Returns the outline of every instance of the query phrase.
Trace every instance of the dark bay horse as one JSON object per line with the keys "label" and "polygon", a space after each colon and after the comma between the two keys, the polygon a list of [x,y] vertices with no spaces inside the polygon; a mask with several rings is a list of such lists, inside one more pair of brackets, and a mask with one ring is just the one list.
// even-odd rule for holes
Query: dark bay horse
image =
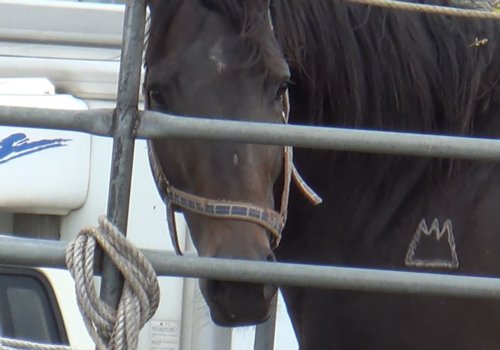
{"label": "dark bay horse", "polygon": [[[500,21],[456,18],[448,16],[403,12],[331,0],[151,0],[151,28],[146,56],[147,72],[145,87],[150,108],[175,114],[280,123],[287,86],[291,100],[290,123],[298,124],[336,126],[483,137],[498,137],[500,133]],[[295,186],[291,187],[288,217],[281,244],[272,252],[279,240],[282,196],[286,174],[282,147],[171,139],[150,142],[155,165],[166,175],[160,189],[174,207],[182,207],[199,255],[248,259],[284,261],[450,273],[500,276],[500,219],[496,205],[500,201],[499,164],[491,162],[433,159],[296,149],[294,161],[301,174],[325,201],[314,207]],[[500,349],[500,303],[495,301],[286,287],[282,289],[301,349]],[[216,323],[231,326],[265,321],[275,287],[217,281],[201,281],[201,288]],[[431,3],[449,5],[446,0]]]}

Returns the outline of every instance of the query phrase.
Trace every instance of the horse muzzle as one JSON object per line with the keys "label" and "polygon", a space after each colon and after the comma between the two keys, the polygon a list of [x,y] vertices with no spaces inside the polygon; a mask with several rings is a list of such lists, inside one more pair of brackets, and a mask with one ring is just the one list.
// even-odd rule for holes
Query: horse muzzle
{"label": "horse muzzle", "polygon": [[232,327],[254,325],[267,321],[270,317],[271,307],[277,291],[277,286],[251,283],[234,282],[213,280],[201,280],[200,285],[202,293],[210,309],[211,317],[215,324],[226,327]]}

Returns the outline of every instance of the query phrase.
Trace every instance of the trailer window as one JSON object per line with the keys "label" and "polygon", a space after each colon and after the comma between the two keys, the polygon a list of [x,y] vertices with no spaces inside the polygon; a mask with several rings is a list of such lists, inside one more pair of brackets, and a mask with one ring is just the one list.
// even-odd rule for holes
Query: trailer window
{"label": "trailer window", "polygon": [[62,318],[51,287],[42,274],[32,269],[0,267],[0,336],[4,337],[21,339],[35,342],[59,344],[68,344],[67,337],[63,325]]}

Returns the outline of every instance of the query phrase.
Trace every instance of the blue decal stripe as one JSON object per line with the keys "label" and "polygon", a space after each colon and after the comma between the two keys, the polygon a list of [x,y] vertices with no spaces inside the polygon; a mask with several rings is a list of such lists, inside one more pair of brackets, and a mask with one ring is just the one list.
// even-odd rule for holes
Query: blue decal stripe
{"label": "blue decal stripe", "polygon": [[67,146],[67,142],[73,141],[70,139],[46,139],[31,141],[24,133],[15,133],[0,141],[0,164],[3,164],[15,159],[34,153],[42,151],[47,149]]}

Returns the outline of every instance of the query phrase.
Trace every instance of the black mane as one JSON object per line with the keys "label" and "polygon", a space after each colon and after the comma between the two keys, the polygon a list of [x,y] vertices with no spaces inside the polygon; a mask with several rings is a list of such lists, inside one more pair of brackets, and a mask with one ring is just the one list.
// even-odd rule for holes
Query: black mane
{"label": "black mane", "polygon": [[[500,98],[500,21],[466,19],[429,14],[415,13],[350,4],[346,1],[316,0],[272,0],[276,33],[299,82],[306,87],[308,112],[307,122],[334,124],[371,128],[419,131],[437,131],[458,134],[469,134],[473,132],[474,116],[487,109],[493,100]],[[487,39],[487,43],[478,46],[472,45],[476,40]]]}
{"label": "black mane", "polygon": [[[500,21],[462,18],[378,8],[332,0],[271,0],[271,7],[276,35],[284,51],[293,73],[292,78],[296,83],[306,107],[303,119],[291,122],[315,124],[330,124],[380,129],[473,134],[475,117],[486,111],[492,102],[500,97]],[[227,17],[254,48],[255,58],[271,56],[263,39],[267,24],[267,0],[199,0],[202,5]],[[154,46],[146,55],[147,62],[160,55],[153,48],[168,26],[169,14],[176,6],[177,1],[158,1],[151,20],[156,29],[150,33],[149,46]],[[446,5],[448,0],[429,1]],[[474,45],[477,40],[483,40],[484,44]]]}

